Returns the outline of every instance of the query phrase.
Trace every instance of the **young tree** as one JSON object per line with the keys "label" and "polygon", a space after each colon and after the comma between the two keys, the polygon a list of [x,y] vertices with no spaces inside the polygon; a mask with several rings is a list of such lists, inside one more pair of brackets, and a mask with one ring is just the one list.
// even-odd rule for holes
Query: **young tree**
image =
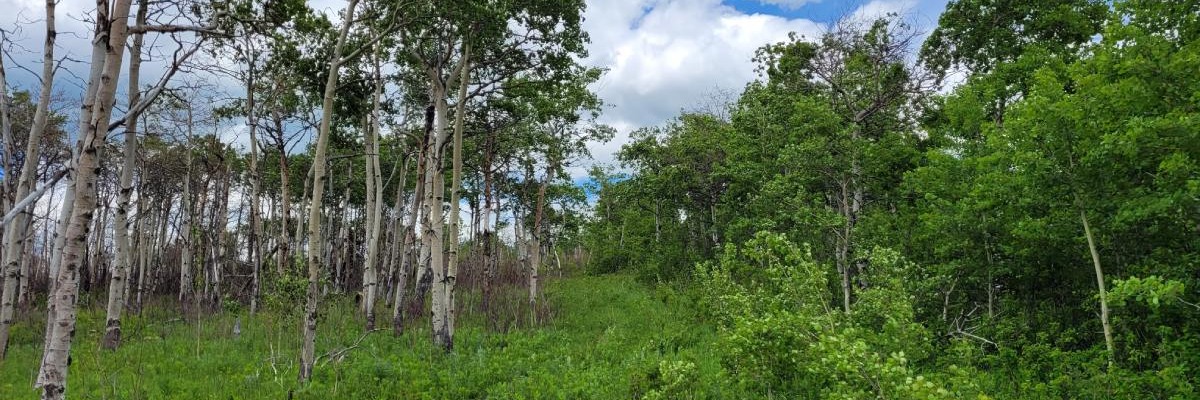
{"label": "young tree", "polygon": [[[20,201],[29,196],[36,182],[36,170],[40,159],[41,141],[47,128],[55,68],[54,50],[57,36],[56,23],[56,1],[48,0],[45,5],[46,36],[43,49],[41,84],[37,106],[28,136],[24,159],[12,201]],[[20,257],[30,226],[30,213],[23,211],[24,207],[13,207],[13,211],[20,211],[11,221],[5,223],[3,238],[4,249],[3,256],[3,270],[4,280],[2,292],[0,296],[0,360],[4,359],[7,352],[10,328],[12,323],[19,288],[18,283],[22,278],[20,266],[22,257]],[[3,134],[4,138],[12,138],[8,88],[2,61],[0,62],[0,100]],[[13,156],[11,145],[5,151],[5,185],[11,187],[12,176],[9,162]]]}

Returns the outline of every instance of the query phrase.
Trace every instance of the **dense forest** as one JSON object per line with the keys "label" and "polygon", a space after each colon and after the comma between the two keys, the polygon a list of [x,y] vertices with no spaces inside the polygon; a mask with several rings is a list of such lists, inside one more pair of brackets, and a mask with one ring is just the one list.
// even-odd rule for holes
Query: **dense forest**
{"label": "dense forest", "polygon": [[[589,64],[584,0],[346,1],[339,12],[321,12],[302,0],[99,0],[81,16],[51,0],[20,26],[2,26],[0,176],[0,398],[488,398],[1189,399],[1200,393],[1200,0],[951,0],[927,30],[904,13],[849,14],[823,26],[822,33],[757,44],[754,79],[728,98],[701,99],[664,124],[633,129],[611,163],[592,162],[592,145],[626,136],[600,121],[609,104],[596,91],[607,70]],[[86,21],[90,32],[59,32],[56,17]],[[45,37],[41,50],[23,48],[14,37]],[[37,62],[22,65],[16,51],[37,54]],[[35,80],[10,81],[15,72]]]}

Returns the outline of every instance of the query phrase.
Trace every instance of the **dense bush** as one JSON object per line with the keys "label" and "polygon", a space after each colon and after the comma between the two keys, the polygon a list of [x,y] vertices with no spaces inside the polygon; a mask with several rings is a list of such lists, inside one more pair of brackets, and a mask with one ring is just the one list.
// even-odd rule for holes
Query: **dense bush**
{"label": "dense bush", "polygon": [[860,291],[849,314],[836,307],[826,267],[815,263],[806,250],[789,242],[781,235],[761,233],[741,246],[727,246],[719,261],[700,264],[697,272],[699,284],[708,299],[703,305],[720,326],[722,362],[741,384],[760,393],[802,398],[962,398],[977,395],[978,389],[970,383],[971,370],[954,366],[934,375],[920,373],[915,366],[930,355],[930,333],[915,321],[909,294],[902,283],[909,267],[894,251],[879,248],[871,253],[867,287]]}

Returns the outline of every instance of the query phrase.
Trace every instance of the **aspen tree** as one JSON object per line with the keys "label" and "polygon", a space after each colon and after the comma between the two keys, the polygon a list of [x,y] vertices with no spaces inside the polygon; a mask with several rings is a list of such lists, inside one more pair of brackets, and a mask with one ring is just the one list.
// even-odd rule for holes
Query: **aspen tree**
{"label": "aspen tree", "polygon": [[[134,170],[137,165],[137,114],[128,113],[124,136],[124,158],[119,180],[118,210],[114,220],[114,239],[117,249],[117,254],[112,267],[108,289],[108,299],[107,303],[105,333],[101,341],[101,346],[107,349],[117,349],[121,340],[121,314],[125,304],[125,291],[133,257],[130,242],[128,226]],[[133,33],[133,45],[130,50],[130,59],[128,81],[128,94],[130,107],[138,103],[140,95],[139,82],[142,50],[144,33]],[[147,17],[148,0],[140,0],[136,17],[137,25],[144,25]]]}
{"label": "aspen tree", "polygon": [[[41,150],[41,141],[47,126],[50,100],[53,88],[54,66],[54,49],[57,35],[55,19],[56,15],[56,0],[47,0],[45,4],[46,23],[46,36],[43,49],[43,68],[41,73],[42,81],[34,117],[27,140],[27,146],[13,201],[18,201],[28,196],[36,181],[36,172]],[[3,264],[4,283],[0,300],[0,360],[5,358],[18,290],[22,276],[20,269],[21,258],[19,254],[24,245],[29,227],[29,213],[22,211],[9,223],[5,224],[3,237],[4,241]],[[3,129],[6,136],[11,136],[11,129],[8,102],[7,84],[4,74],[3,63],[0,59],[0,101],[4,105],[3,116]],[[11,177],[6,173],[4,178],[7,184]],[[6,160],[12,155],[6,154]]]}
{"label": "aspen tree", "polygon": [[319,296],[318,285],[321,264],[320,237],[322,204],[326,164],[326,156],[335,95],[340,68],[343,61],[343,51],[350,28],[354,21],[358,0],[349,0],[344,12],[342,24],[337,40],[329,60],[328,75],[324,89],[321,119],[313,161],[312,193],[308,209],[308,251],[307,258],[308,278],[307,299],[303,324],[303,343],[300,356],[299,380],[306,381],[311,377],[315,356],[315,343],[317,323],[317,312]]}
{"label": "aspen tree", "polygon": [[79,290],[77,273],[85,251],[84,247],[96,202],[96,177],[99,167],[98,143],[102,140],[102,127],[106,126],[109,118],[125,48],[131,0],[115,0],[112,6],[110,19],[109,4],[104,0],[97,0],[95,38],[93,42],[93,61],[104,60],[98,65],[94,64],[81,111],[78,153],[74,159],[75,178],[74,183],[76,193],[69,218],[59,222],[68,224],[62,264],[57,273],[50,303],[52,319],[48,321],[48,342],[41,365],[37,385],[42,388],[42,399],[63,399],[65,395],[70,350],[75,329],[75,304]]}
{"label": "aspen tree", "polygon": [[367,225],[366,241],[367,251],[362,283],[363,298],[362,303],[366,318],[366,329],[371,330],[375,329],[375,314],[374,309],[377,287],[377,275],[383,195],[383,183],[381,179],[379,160],[379,144],[381,111],[380,104],[383,88],[383,83],[379,60],[380,52],[376,49],[372,62],[373,66],[375,85],[372,101],[372,110],[369,117],[370,123],[365,132],[365,155],[367,208],[366,213]]}

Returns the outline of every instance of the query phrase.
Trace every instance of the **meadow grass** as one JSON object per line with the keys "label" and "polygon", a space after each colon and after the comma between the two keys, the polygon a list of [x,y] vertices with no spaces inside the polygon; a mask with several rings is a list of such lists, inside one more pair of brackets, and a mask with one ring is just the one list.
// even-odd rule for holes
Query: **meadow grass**
{"label": "meadow grass", "polygon": [[[299,308],[248,316],[243,312],[221,312],[185,322],[173,306],[150,306],[141,315],[131,314],[124,320],[124,344],[115,352],[98,348],[104,317],[102,308],[90,304],[80,312],[68,383],[69,399],[249,399],[272,398],[324,399],[593,398],[601,399],[638,398],[668,385],[660,371],[668,364],[687,364],[695,382],[688,382],[687,392],[696,397],[730,397],[728,385],[714,356],[715,328],[701,322],[686,299],[668,287],[650,288],[625,275],[567,277],[549,282],[545,291],[548,310],[537,325],[517,324],[506,332],[495,332],[480,313],[466,312],[460,317],[454,352],[447,354],[431,344],[427,318],[412,322],[402,337],[392,336],[389,323],[380,323],[386,329],[364,334],[363,319],[349,296],[327,296],[321,315],[317,347],[320,357],[312,381],[300,384],[296,379],[300,329]],[[14,344],[7,360],[0,362],[0,399],[35,398],[38,392],[32,388],[40,356],[44,311],[35,310],[14,327]],[[233,336],[234,320],[241,319],[241,335]],[[526,318],[515,315],[500,318]]]}

